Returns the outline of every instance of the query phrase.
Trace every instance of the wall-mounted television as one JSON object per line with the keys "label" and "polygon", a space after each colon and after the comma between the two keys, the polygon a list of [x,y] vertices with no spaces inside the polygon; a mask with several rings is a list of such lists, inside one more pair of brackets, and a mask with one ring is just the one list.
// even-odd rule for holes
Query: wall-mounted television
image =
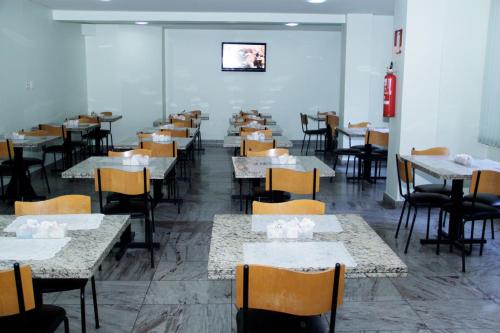
{"label": "wall-mounted television", "polygon": [[266,72],[266,43],[244,43],[222,42],[222,71],[237,71],[260,72]]}

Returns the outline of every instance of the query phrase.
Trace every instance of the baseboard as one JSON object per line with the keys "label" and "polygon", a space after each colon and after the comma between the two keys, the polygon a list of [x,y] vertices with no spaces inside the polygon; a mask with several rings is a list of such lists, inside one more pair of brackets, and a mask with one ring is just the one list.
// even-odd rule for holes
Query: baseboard
{"label": "baseboard", "polygon": [[384,191],[383,198],[383,203],[388,207],[393,209],[402,208],[403,202],[395,199],[391,196],[385,192]]}

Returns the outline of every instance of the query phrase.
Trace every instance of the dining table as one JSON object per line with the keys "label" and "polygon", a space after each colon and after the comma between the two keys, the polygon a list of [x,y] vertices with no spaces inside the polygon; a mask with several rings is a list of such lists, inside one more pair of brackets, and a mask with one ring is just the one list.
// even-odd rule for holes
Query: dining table
{"label": "dining table", "polygon": [[[27,174],[27,167],[24,160],[24,150],[28,150],[37,152],[41,151],[44,147],[61,141],[61,138],[56,136],[24,136],[24,139],[9,139],[14,149],[13,163],[14,163],[12,175],[5,194],[5,199],[9,201],[29,201],[37,199],[44,199],[45,197],[36,194],[36,193],[32,186],[31,181]],[[3,138],[0,141],[4,141],[7,139]]]}
{"label": "dining table", "polygon": [[[306,216],[311,220],[319,219],[315,224],[311,237],[279,238],[268,236],[267,227],[278,220],[287,221],[304,219],[304,215],[281,215],[277,216],[224,214],[214,216],[208,263],[208,279],[213,280],[230,280],[235,279],[235,270],[237,265],[244,264],[253,264],[268,265],[308,272],[325,270],[335,266],[337,262],[346,264],[346,278],[360,278],[364,277],[377,278],[389,278],[406,277],[408,273],[408,267],[359,214],[339,214],[328,216]],[[335,223],[334,228],[325,228],[320,225],[329,222]],[[268,224],[262,224],[264,216]]]}
{"label": "dining table", "polygon": [[[244,137],[232,135],[233,136],[225,136],[224,138],[223,147],[226,148],[240,148],[242,139],[243,141]],[[289,148],[293,147],[293,144],[291,140],[290,140],[285,136],[274,136],[270,139],[265,139],[264,142],[272,142],[272,140],[275,140],[276,144],[276,148]]]}
{"label": "dining table", "polygon": [[154,126],[152,127],[146,127],[141,129],[137,131],[137,134],[143,133],[146,134],[152,134],[161,130],[181,131],[185,131],[188,130],[188,135],[191,137],[195,137],[198,133],[201,130],[197,127],[193,128],[180,127],[176,127],[172,129],[168,128],[163,128],[160,126]]}
{"label": "dining table", "polygon": [[[278,125],[274,125],[266,126],[268,125],[263,125],[262,128],[258,128],[261,129],[267,129],[272,131],[272,135],[275,136],[281,136],[283,132],[282,128]],[[239,135],[241,126],[230,125],[228,129],[228,135]]]}
{"label": "dining table", "polygon": [[[39,253],[29,253],[31,249],[36,252],[35,244],[48,244],[46,239],[16,239],[16,233],[10,232],[5,232],[5,228],[16,220],[16,216],[10,215],[0,215],[0,248],[3,242],[13,246],[20,247],[11,258],[6,258],[5,253],[0,261],[0,270],[12,269],[13,264],[17,262],[22,265],[30,265],[32,272],[36,304],[43,304],[43,297],[41,291],[64,285],[76,285],[80,291],[82,333],[86,331],[85,304],[85,298],[81,296],[85,294],[85,287],[89,279],[93,278],[103,261],[118,242],[122,251],[129,239],[126,231],[130,229],[130,215],[105,215],[97,228],[78,230],[68,230],[66,234],[66,244],[51,257],[43,258],[37,258]],[[19,260],[21,251],[24,255]],[[29,216],[35,219],[36,216]]]}
{"label": "dining table", "polygon": [[[229,123],[230,125],[234,125],[238,123],[240,123],[245,119],[241,118],[229,118]],[[277,125],[277,122],[271,118],[259,118],[261,119],[265,119],[265,125]],[[249,119],[252,120],[256,120],[254,119]]]}
{"label": "dining table", "polygon": [[[456,163],[452,156],[437,156],[415,155],[404,155],[400,157],[405,161],[410,162],[413,169],[443,181],[451,181],[452,185],[451,200],[456,209],[451,210],[448,226],[448,231],[441,234],[442,238],[440,242],[443,244],[452,244],[458,247],[462,246],[458,242],[460,231],[461,218],[460,209],[464,194],[464,182],[472,179],[473,172],[479,170],[491,170],[500,172],[500,162],[487,159],[473,159],[472,164],[468,166]],[[438,239],[420,239],[421,244],[436,244]],[[486,240],[478,239],[469,239],[466,243],[478,244],[487,242]]]}
{"label": "dining table", "polygon": [[269,157],[251,157],[233,156],[232,158],[234,173],[234,177],[238,180],[239,186],[239,192],[238,196],[240,203],[240,211],[243,211],[243,200],[244,196],[243,191],[243,181],[245,180],[250,181],[258,179],[265,179],[266,175],[266,170],[270,168],[284,168],[303,172],[318,169],[321,178],[333,178],[335,175],[335,171],[315,156],[296,156],[296,163],[292,164],[273,164],[273,158]]}
{"label": "dining table", "polygon": [[[130,137],[123,140],[114,145],[114,149],[119,151],[130,150],[140,148],[140,142],[150,142],[153,140],[150,138],[144,138],[140,141],[138,137],[134,136],[135,137]],[[173,137],[171,141],[175,141],[177,150],[184,151],[188,150],[193,144],[194,138],[192,137],[187,138]]]}

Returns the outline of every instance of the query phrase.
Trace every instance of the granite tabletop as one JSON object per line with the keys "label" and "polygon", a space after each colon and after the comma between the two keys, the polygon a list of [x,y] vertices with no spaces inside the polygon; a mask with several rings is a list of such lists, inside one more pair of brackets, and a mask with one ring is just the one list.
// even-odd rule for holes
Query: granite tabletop
{"label": "granite tabletop", "polygon": [[[232,135],[234,136],[225,136],[223,146],[225,148],[236,148],[240,147],[241,143],[242,137]],[[283,136],[276,136],[272,138],[277,141],[276,142],[276,147],[279,148],[289,148],[293,147],[293,143],[287,137]],[[267,142],[272,142],[271,138],[268,140],[264,140]]]}
{"label": "granite tabletop", "polygon": [[[357,265],[346,269],[346,278],[375,277],[407,277],[408,269],[404,263],[367,223],[360,215],[347,214],[349,215],[336,215],[344,231],[337,233],[314,233],[314,241],[335,242],[342,242],[355,261]],[[243,243],[270,242],[264,232],[251,232],[251,215],[215,215],[213,224],[208,266],[208,279],[226,280],[235,278],[234,272],[236,265],[243,262]],[[312,271],[325,269],[328,267],[316,267],[312,266],[301,269],[303,271]],[[295,240],[287,240],[292,242]]]}
{"label": "granite tabletop", "polygon": [[[68,231],[67,236],[71,238],[70,242],[59,252],[52,259],[21,262],[19,263],[31,265],[34,278],[57,278],[88,279],[95,273],[99,266],[130,223],[129,215],[107,215],[104,219],[99,228],[87,230]],[[4,228],[8,226],[15,218],[15,216],[7,215],[0,215],[0,237],[15,237],[15,233],[7,233],[3,232]],[[0,270],[7,269],[11,269],[14,261],[0,261]]]}
{"label": "granite tabletop", "polygon": [[100,114],[98,114],[99,120],[102,122],[109,122],[109,123],[117,121],[123,118],[123,116],[121,115],[114,115],[108,116]]}
{"label": "granite tabletop", "polygon": [[452,157],[448,156],[432,156],[418,155],[412,156],[401,156],[401,158],[410,162],[415,169],[423,172],[439,179],[448,180],[470,180],[472,177],[472,173],[476,170],[489,170],[500,171],[500,162],[486,159],[473,159],[473,162],[471,166],[465,166],[454,162]]}
{"label": "granite tabletop", "polygon": [[[63,142],[61,138],[56,136],[25,136],[25,139],[21,140],[15,139],[10,139],[14,147],[19,147],[25,149],[39,150],[45,146],[59,142]],[[0,142],[5,141],[5,139],[0,139]]]}
{"label": "granite tabletop", "polygon": [[[273,116],[269,113],[259,113],[260,117],[262,118],[271,119],[272,117]],[[237,113],[232,113],[232,118],[235,118],[239,116],[241,114]]]}
{"label": "granite tabletop", "polygon": [[[273,136],[281,136],[283,132],[283,131],[280,126],[276,125],[271,125],[269,126],[265,125],[264,127],[272,131]],[[240,131],[240,126],[238,126],[230,125],[228,129],[228,135],[239,135]]]}
{"label": "granite tabletop", "polygon": [[388,133],[389,129],[385,127],[375,127],[365,128],[367,127],[361,128],[356,128],[338,127],[337,130],[341,133],[347,136],[352,137],[365,137],[367,130],[369,129],[373,131],[376,131],[384,133]]}
{"label": "granite tabletop", "polygon": [[[79,123],[79,126],[77,127],[66,127],[66,130],[70,132],[87,132],[99,126],[98,125],[98,124],[83,123]],[[52,123],[50,125],[57,126],[61,126],[64,124],[58,123]]]}
{"label": "granite tabletop", "polygon": [[[139,147],[140,146],[138,137],[134,136],[136,137],[130,137],[119,142],[114,144],[114,148],[118,150],[124,150],[135,149]],[[172,138],[176,143],[177,149],[180,150],[186,150],[193,142],[193,137],[189,137],[191,138]],[[149,138],[144,138],[142,141],[147,142],[152,140]]]}
{"label": "granite tabletop", "polygon": [[[199,131],[199,128],[190,128],[178,127],[174,129],[171,130],[176,131],[186,131],[187,128],[189,131],[189,136],[192,137],[196,135]],[[138,134],[141,133],[151,134],[161,130],[162,129],[158,126],[159,127],[147,127],[142,129],[137,132]]]}
{"label": "granite tabletop", "polygon": [[[119,157],[108,157],[94,156],[83,161],[62,173],[62,178],[69,179],[93,179],[95,169],[100,168],[113,168],[128,171],[139,171],[143,170],[144,166],[126,166],[122,165],[123,158]],[[155,157],[150,158],[149,165],[145,167],[151,170],[151,179],[162,180],[175,165],[177,158],[160,158]]]}
{"label": "granite tabletop", "polygon": [[235,178],[245,178],[250,179],[265,178],[266,168],[285,168],[300,171],[310,171],[315,168],[320,171],[320,177],[335,177],[335,171],[315,156],[296,156],[297,160],[297,163],[293,165],[272,164],[272,159],[268,157],[232,157],[233,165],[235,172]]}
{"label": "granite tabletop", "polygon": [[[158,119],[157,119],[153,122],[153,126],[155,126],[155,127],[169,123],[170,122],[164,119],[160,118]],[[205,120],[209,120],[209,114],[207,113],[201,113],[201,116],[197,119]],[[171,115],[173,115],[172,113]]]}

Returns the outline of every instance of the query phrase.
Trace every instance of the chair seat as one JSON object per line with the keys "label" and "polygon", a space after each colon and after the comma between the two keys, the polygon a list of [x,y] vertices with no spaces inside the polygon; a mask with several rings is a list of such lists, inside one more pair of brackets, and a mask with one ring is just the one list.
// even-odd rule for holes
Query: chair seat
{"label": "chair seat", "polygon": [[[328,332],[328,323],[320,316],[315,316],[303,317],[269,311],[248,309],[248,333],[272,333],[280,332],[293,333],[323,333]],[[238,333],[243,333],[243,310],[239,310],[236,315],[237,327]]]}
{"label": "chair seat", "polygon": [[[477,193],[476,200],[476,202],[491,206],[498,208],[500,208],[500,196],[495,195],[493,194],[481,193]],[[466,201],[472,201],[473,199],[473,194],[469,194],[464,197],[465,202]]]}
{"label": "chair seat", "polygon": [[[500,218],[500,209],[484,204],[476,202],[474,205],[468,201],[463,201],[458,212],[464,220],[484,220]],[[453,203],[448,203],[441,208],[445,211],[457,213],[457,209],[454,207]]]}
{"label": "chair seat", "polygon": [[362,152],[361,151],[361,150],[353,148],[341,148],[339,149],[335,149],[333,152],[334,155],[356,155]]}
{"label": "chair seat", "polygon": [[310,135],[323,135],[327,133],[327,129],[325,128],[320,128],[322,129],[309,130],[305,130],[304,133]]}
{"label": "chair seat", "polygon": [[450,202],[450,198],[445,195],[437,193],[432,193],[414,192],[406,196],[408,200],[412,205],[418,206],[433,207],[440,207]]}
{"label": "chair seat", "polygon": [[63,153],[65,152],[65,148],[64,145],[54,145],[52,146],[48,146],[43,148],[43,151],[46,153]]}
{"label": "chair seat", "polygon": [[[26,166],[42,165],[42,159],[29,157],[23,157],[24,162]],[[9,166],[14,166],[14,160],[9,160],[2,162],[2,165]]]}
{"label": "chair seat", "polygon": [[269,202],[278,203],[290,201],[291,197],[290,193],[282,191],[273,191],[257,190],[252,194],[253,199],[262,202]]}
{"label": "chair seat", "polygon": [[423,185],[419,185],[414,188],[415,192],[432,193],[437,193],[449,196],[451,195],[452,189],[451,185],[437,184],[425,184]]}
{"label": "chair seat", "polygon": [[116,214],[126,214],[143,215],[146,210],[145,203],[144,205],[144,200],[127,200],[125,201],[121,201],[117,202],[115,201],[107,203],[103,207],[102,213],[111,215]]}
{"label": "chair seat", "polygon": [[52,305],[43,305],[36,309],[26,312],[23,316],[18,315],[0,318],[0,325],[2,332],[22,332],[45,333],[54,333],[64,320],[66,316],[64,308]]}

